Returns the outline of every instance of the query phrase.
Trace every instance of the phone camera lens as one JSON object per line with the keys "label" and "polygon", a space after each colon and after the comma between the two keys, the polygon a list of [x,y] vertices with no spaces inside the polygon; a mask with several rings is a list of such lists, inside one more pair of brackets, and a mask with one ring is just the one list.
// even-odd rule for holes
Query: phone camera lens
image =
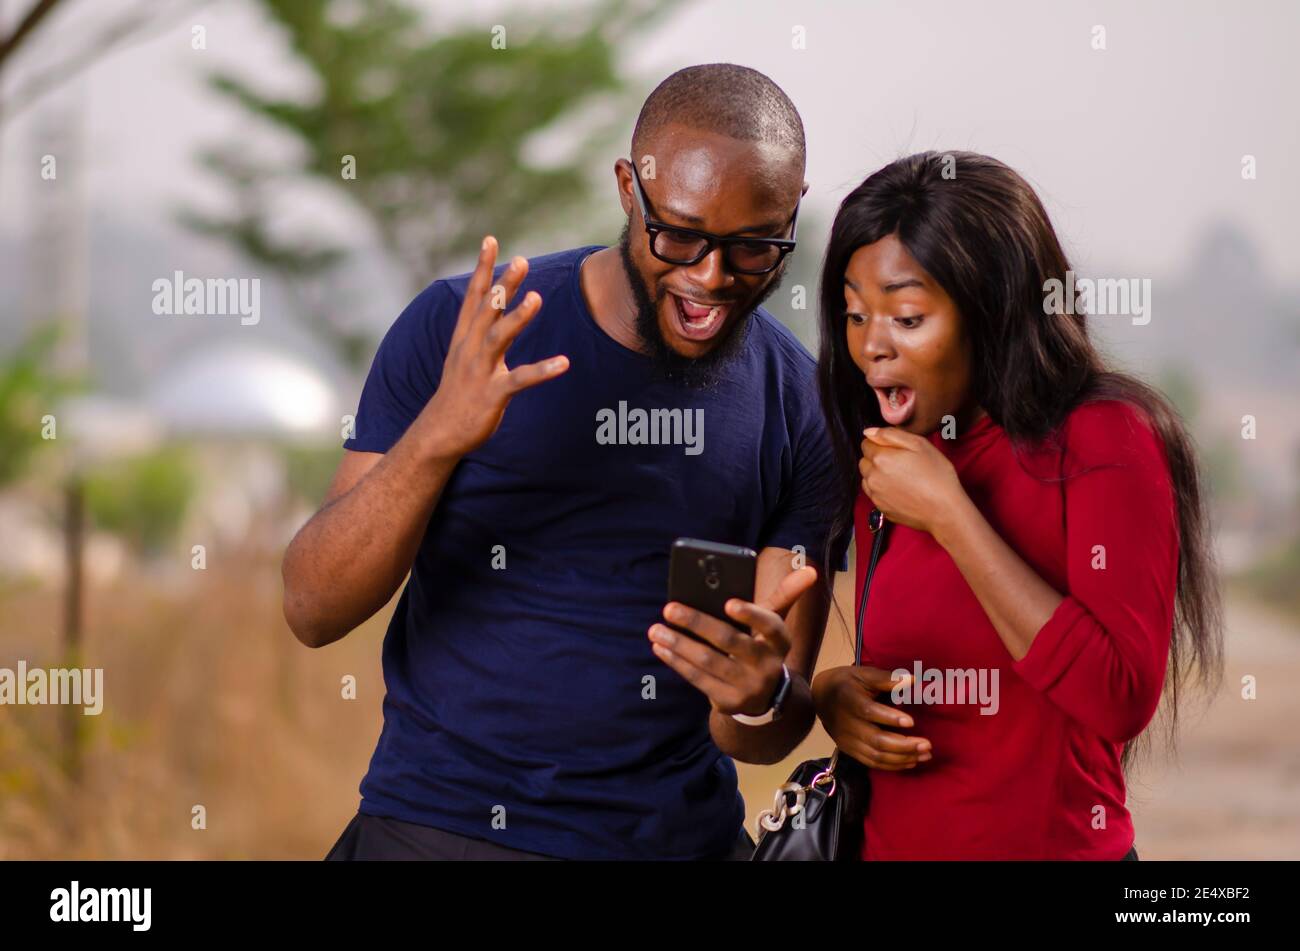
{"label": "phone camera lens", "polygon": [[714,591],[720,587],[721,581],[719,565],[718,559],[713,554],[701,559],[699,563],[704,575],[704,581],[707,587]]}

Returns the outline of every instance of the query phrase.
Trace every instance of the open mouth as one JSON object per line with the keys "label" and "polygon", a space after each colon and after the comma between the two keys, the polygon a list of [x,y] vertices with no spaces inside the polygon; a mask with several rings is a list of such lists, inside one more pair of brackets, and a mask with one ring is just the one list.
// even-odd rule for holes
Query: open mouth
{"label": "open mouth", "polygon": [[904,424],[912,415],[915,408],[915,391],[909,387],[901,385],[889,385],[887,386],[872,386],[879,400],[882,416],[887,423],[892,426],[899,426]]}
{"label": "open mouth", "polygon": [[700,303],[669,292],[673,301],[678,331],[683,337],[695,341],[703,341],[713,338],[725,324],[731,305],[726,303],[720,304]]}

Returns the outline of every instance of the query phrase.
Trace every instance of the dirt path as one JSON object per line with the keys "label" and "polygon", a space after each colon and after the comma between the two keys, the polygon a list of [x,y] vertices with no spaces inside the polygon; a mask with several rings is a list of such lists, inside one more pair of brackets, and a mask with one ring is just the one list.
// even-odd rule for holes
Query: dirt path
{"label": "dirt path", "polygon": [[[1223,687],[1214,703],[1184,723],[1177,763],[1155,757],[1130,786],[1130,808],[1135,816],[1138,849],[1143,858],[1186,859],[1300,859],[1300,630],[1296,623],[1242,599],[1231,596],[1228,602],[1227,657]],[[1242,678],[1250,674],[1257,679],[1257,700],[1242,700]]]}

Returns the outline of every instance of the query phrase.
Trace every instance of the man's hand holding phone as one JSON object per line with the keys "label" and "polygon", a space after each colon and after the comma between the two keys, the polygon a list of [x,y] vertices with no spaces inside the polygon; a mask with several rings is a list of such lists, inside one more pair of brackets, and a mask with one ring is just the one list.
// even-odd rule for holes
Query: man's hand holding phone
{"label": "man's hand holding phone", "polygon": [[817,581],[817,571],[809,565],[787,574],[770,596],[757,603],[730,597],[723,607],[732,624],[674,600],[666,604],[662,614],[667,621],[694,634],[699,640],[673,630],[667,624],[655,623],[647,632],[656,655],[707,696],[714,709],[724,714],[763,715],[770,707],[774,696],[785,675],[784,666],[790,643],[784,620],[793,604]]}

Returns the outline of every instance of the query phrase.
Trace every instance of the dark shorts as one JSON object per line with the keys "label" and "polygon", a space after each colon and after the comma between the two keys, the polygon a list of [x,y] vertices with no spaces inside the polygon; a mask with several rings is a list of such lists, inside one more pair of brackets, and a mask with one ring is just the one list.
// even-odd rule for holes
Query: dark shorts
{"label": "dark shorts", "polygon": [[[554,861],[554,857],[510,848],[494,843],[392,818],[367,815],[357,812],[324,859],[328,861],[364,861],[369,860],[406,861]],[[709,860],[726,860],[749,861],[756,844],[743,827],[733,847],[725,854],[714,856]]]}
{"label": "dark shorts", "polygon": [[1134,845],[1130,850],[1121,860],[1131,860],[1135,861],[1140,859]]}

